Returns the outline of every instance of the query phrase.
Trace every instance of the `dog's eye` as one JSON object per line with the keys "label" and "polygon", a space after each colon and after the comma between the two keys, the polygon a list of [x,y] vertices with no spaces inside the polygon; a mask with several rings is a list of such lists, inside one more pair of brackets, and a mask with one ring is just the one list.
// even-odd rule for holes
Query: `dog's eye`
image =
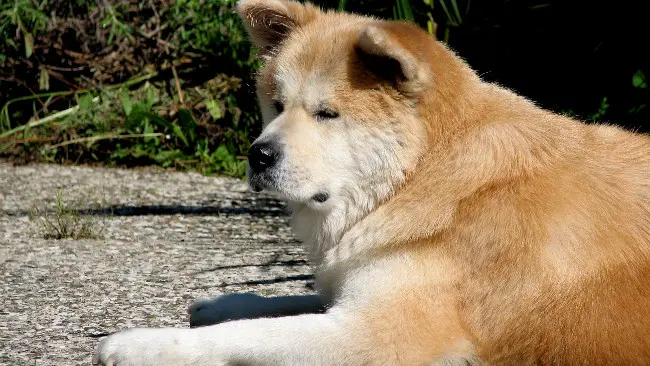
{"label": "dog's eye", "polygon": [[319,110],[316,114],[316,119],[319,120],[324,120],[333,119],[339,117],[339,113],[333,110],[329,109],[321,109],[323,110]]}
{"label": "dog's eye", "polygon": [[281,114],[284,110],[284,106],[281,102],[277,101],[275,101],[274,104],[274,106],[278,114]]}

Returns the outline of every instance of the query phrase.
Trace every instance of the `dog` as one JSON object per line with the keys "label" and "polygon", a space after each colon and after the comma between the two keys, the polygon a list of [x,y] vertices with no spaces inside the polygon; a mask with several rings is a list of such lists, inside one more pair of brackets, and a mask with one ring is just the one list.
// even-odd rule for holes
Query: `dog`
{"label": "dog", "polygon": [[257,77],[257,90],[265,128],[249,149],[248,181],[253,189],[275,191],[287,198],[292,212],[291,224],[296,236],[309,247],[320,296],[264,298],[249,294],[231,295],[195,304],[190,310],[195,327],[187,329],[133,329],[111,335],[99,344],[93,363],[105,365],[317,365],[590,364],[650,364],[650,137],[607,125],[585,123],[541,109],[528,100],[503,87],[483,81],[461,58],[426,32],[409,23],[382,20],[340,12],[324,11],[312,5],[283,0],[240,0],[236,7],[264,64]]}

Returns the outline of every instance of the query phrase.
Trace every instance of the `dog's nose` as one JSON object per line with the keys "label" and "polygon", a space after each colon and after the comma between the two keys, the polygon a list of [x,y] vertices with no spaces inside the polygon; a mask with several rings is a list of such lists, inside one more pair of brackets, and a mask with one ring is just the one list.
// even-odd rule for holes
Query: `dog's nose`
{"label": "dog's nose", "polygon": [[279,154],[277,147],[273,143],[269,142],[258,142],[251,145],[248,155],[248,160],[251,168],[256,171],[262,171],[270,168],[276,164],[278,160]]}

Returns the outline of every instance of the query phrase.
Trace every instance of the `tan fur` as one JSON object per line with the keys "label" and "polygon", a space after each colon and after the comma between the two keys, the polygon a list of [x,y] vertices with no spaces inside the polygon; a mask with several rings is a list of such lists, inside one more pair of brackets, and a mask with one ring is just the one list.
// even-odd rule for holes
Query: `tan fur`
{"label": "tan fur", "polygon": [[[330,310],[323,314],[229,322],[182,334],[180,330],[143,330],[121,333],[103,342],[96,356],[99,361],[123,359],[134,364],[165,364],[184,357],[187,364],[240,363],[260,364],[395,365],[453,364],[540,365],[615,365],[650,364],[650,138],[611,126],[587,124],[540,109],[531,102],[500,86],[483,82],[457,55],[413,25],[333,12],[282,0],[239,0],[238,9],[255,45],[261,48],[264,61],[257,87],[266,126],[258,141],[271,140],[280,146],[283,158],[274,165],[266,187],[285,195],[292,208],[292,225],[296,235],[306,243],[318,268],[316,280]],[[340,115],[324,120],[317,115],[326,106]],[[311,198],[322,191],[330,197],[321,203]]]}
{"label": "tan fur", "polygon": [[[399,263],[381,267],[389,279],[397,272],[410,271],[403,281],[388,279],[392,284],[387,299],[370,306],[362,328],[378,337],[377,346],[392,342],[405,364],[425,362],[467,340],[473,343],[480,358],[493,363],[587,364],[650,363],[650,139],[609,126],[586,124],[547,112],[507,90],[481,81],[457,56],[413,26],[335,13],[320,13],[291,34],[276,58],[269,59],[259,78],[261,89],[272,95],[278,62],[298,73],[317,69],[336,85],[331,102],[344,114],[352,114],[358,123],[370,123],[391,116],[415,115],[421,127],[406,126],[412,145],[420,145],[417,164],[404,169],[408,177],[392,194],[344,233],[342,241],[328,251],[320,272],[325,286],[332,286],[333,277],[345,282],[342,262],[355,262],[354,267],[364,267],[376,257],[389,258],[405,252],[424,263],[419,267],[401,268]],[[361,38],[369,52],[402,59],[407,80],[418,85],[396,90],[369,78],[367,72],[351,61],[352,47]],[[440,254],[450,259],[455,270],[429,275],[426,262],[434,266]],[[288,144],[299,144],[306,139],[304,134]],[[426,247],[441,253],[428,258]]]}

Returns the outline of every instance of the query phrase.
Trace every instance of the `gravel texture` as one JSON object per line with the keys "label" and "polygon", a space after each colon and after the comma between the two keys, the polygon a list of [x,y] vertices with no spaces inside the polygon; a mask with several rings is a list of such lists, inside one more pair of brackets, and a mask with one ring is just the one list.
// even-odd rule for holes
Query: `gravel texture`
{"label": "gravel texture", "polygon": [[[0,365],[89,365],[95,346],[103,335],[128,327],[188,327],[186,308],[195,300],[233,292],[251,292],[266,296],[312,293],[309,267],[305,261],[305,253],[293,237],[288,226],[285,203],[272,196],[247,192],[247,184],[240,180],[150,169],[133,170],[47,165],[14,166],[0,162]],[[45,239],[29,215],[33,207],[52,210],[56,202],[56,191],[63,190],[65,203],[93,214],[96,225],[106,226],[101,239]]]}

